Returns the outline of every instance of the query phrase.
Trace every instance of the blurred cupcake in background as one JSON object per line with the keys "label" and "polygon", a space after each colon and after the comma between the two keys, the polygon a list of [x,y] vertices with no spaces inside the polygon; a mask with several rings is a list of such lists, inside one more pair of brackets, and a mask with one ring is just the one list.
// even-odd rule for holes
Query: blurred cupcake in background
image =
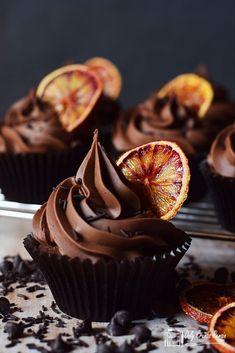
{"label": "blurred cupcake in background", "polygon": [[203,120],[202,121],[203,127],[207,130],[207,134],[210,141],[215,138],[218,133],[227,126],[235,122],[235,102],[230,98],[228,90],[222,85],[213,80],[209,73],[205,65],[200,65],[195,71],[198,75],[204,78],[209,81],[212,87],[214,93],[212,102]]}
{"label": "blurred cupcake in background", "polygon": [[[98,126],[104,128],[110,125],[120,110],[120,105],[116,102],[116,98],[119,94],[121,87],[121,75],[116,90],[111,90],[113,85],[109,83],[111,73],[104,75],[105,67],[103,67],[103,75],[95,73],[98,69],[76,64],[68,65],[54,71],[42,79],[36,90],[29,93],[30,94],[11,106],[0,128],[0,187],[7,200],[30,203],[41,203],[45,202],[53,186],[57,185],[60,180],[75,173],[77,164],[82,160],[88,149],[94,127]],[[90,65],[96,63],[105,62],[104,66],[109,64],[112,68],[113,64],[104,59],[94,58]]]}
{"label": "blurred cupcake in background", "polygon": [[201,164],[201,168],[206,180],[213,199],[220,223],[226,229],[232,232],[235,232],[235,124],[234,124],[227,127],[218,134],[213,143],[207,158]]}
{"label": "blurred cupcake in background", "polygon": [[175,142],[181,147],[188,157],[191,170],[191,182],[189,192],[189,200],[194,201],[199,199],[204,195],[206,188],[202,176],[198,167],[198,160],[203,152],[208,150],[211,142],[208,138],[207,130],[203,126],[202,122],[213,98],[213,93],[211,85],[205,80],[194,74],[187,74],[179,76],[170,82],[144,102],[129,110],[117,121],[114,128],[112,140],[116,156],[127,150],[152,141],[167,140]]}
{"label": "blurred cupcake in background", "polygon": [[53,186],[55,186],[61,178],[69,175],[75,173],[74,164],[74,158],[78,158],[82,148],[79,140],[72,140],[70,134],[64,130],[53,107],[37,98],[32,90],[27,96],[14,103],[7,112],[4,120],[0,127],[0,187],[7,200],[30,203],[41,203],[45,201]]}

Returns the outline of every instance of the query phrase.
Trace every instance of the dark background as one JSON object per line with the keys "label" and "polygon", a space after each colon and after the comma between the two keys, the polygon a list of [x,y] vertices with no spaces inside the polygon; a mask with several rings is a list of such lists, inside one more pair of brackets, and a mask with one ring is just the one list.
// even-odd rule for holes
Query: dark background
{"label": "dark background", "polygon": [[37,84],[44,75],[70,60],[80,63],[93,56],[104,56],[116,63],[122,73],[124,83],[121,98],[126,107],[146,98],[156,88],[178,74],[191,71],[200,63],[206,64],[214,78],[227,86],[234,98],[235,94],[235,52],[234,48],[235,26],[234,0],[127,0],[14,0],[6,1],[0,0],[0,116],[17,99],[26,94],[29,89]]}

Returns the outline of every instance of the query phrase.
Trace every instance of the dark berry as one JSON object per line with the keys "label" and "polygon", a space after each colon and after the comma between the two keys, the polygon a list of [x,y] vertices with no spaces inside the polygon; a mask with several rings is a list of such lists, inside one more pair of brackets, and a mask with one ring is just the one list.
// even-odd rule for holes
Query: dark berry
{"label": "dark berry", "polygon": [[13,267],[13,263],[11,261],[5,260],[1,262],[0,265],[0,270],[4,275],[11,271],[12,271]]}

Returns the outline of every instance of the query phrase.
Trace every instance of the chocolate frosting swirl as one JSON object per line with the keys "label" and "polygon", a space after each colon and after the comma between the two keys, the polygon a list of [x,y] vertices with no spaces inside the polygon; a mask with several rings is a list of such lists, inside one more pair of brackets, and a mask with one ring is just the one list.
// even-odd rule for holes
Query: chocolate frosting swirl
{"label": "chocolate frosting swirl", "polygon": [[170,222],[155,218],[151,211],[144,211],[139,197],[117,167],[107,156],[98,141],[97,133],[95,133],[92,147],[78,170],[76,177],[72,177],[65,180],[53,191],[48,200],[35,215],[33,221],[33,233],[36,239],[49,251],[83,259],[89,259],[95,262],[99,259],[133,259],[137,257],[152,255],[175,249],[184,243],[188,238],[184,232],[174,227]]}
{"label": "chocolate frosting swirl", "polygon": [[70,136],[63,128],[59,121],[57,113],[53,110],[51,106],[46,103],[39,100],[35,95],[34,91],[30,91],[28,95],[15,103],[12,106],[6,114],[4,122],[0,128],[0,151],[3,152],[20,153],[39,152],[43,152],[51,150],[61,150],[69,147],[70,143]]}
{"label": "chocolate frosting swirl", "polygon": [[235,178],[235,123],[234,125],[229,126],[219,133],[212,145],[210,152],[208,156],[208,162],[215,172],[221,175],[226,177]]}
{"label": "chocolate frosting swirl", "polygon": [[185,152],[186,154],[191,155],[196,151],[201,149],[208,143],[206,135],[202,133],[200,120],[195,114],[195,113],[179,103],[176,97],[167,97],[163,99],[157,99],[156,94],[145,102],[136,106],[136,107],[127,111],[123,119],[119,119],[116,124],[113,135],[113,144],[117,151],[122,152],[142,144],[148,143],[155,140],[168,140],[176,142]]}

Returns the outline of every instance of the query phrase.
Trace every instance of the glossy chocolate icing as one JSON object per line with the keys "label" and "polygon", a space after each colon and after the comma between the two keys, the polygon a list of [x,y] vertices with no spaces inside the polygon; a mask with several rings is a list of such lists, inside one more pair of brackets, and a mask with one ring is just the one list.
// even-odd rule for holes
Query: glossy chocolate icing
{"label": "glossy chocolate icing", "polygon": [[71,177],[60,183],[50,196],[47,203],[43,205],[35,215],[33,221],[33,235],[41,244],[44,249],[74,258],[89,259],[95,262],[100,258],[121,260],[157,254],[174,249],[183,244],[188,237],[184,232],[174,227],[170,222],[158,219],[149,210],[144,210],[140,198],[118,168],[108,157],[98,141],[98,135],[96,131],[91,148],[77,172],[76,177]]}
{"label": "glossy chocolate icing", "polygon": [[0,151],[3,152],[18,153],[41,152],[66,149],[71,145],[70,136],[63,128],[59,121],[58,115],[51,106],[46,103],[39,100],[35,95],[34,91],[31,91],[27,96],[13,104],[6,114],[3,124],[0,127]]}
{"label": "glossy chocolate icing", "polygon": [[234,124],[227,127],[218,134],[212,145],[210,152],[208,156],[208,162],[215,172],[221,175],[226,177],[235,178],[235,124]]}
{"label": "glossy chocolate icing", "polygon": [[122,152],[140,145],[157,140],[169,140],[177,143],[184,151],[188,155],[193,155],[197,151],[203,150],[207,146],[208,142],[207,135],[202,129],[201,122],[197,115],[186,107],[179,103],[176,97],[167,97],[163,99],[158,99],[155,94],[145,102],[126,112],[124,118],[117,121],[113,134],[113,144],[117,151]]}

